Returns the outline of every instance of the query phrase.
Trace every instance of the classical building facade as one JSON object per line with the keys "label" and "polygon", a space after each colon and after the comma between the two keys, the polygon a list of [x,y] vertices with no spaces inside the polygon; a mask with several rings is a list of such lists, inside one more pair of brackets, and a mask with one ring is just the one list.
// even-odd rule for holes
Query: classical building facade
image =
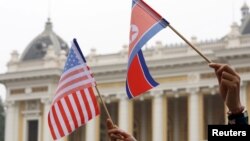
{"label": "classical building facade", "polygon": [[[131,133],[140,141],[196,141],[207,140],[207,124],[227,124],[226,114],[227,110],[219,94],[218,83],[212,69],[208,67],[208,63],[189,47],[185,44],[180,44],[164,45],[158,42],[154,46],[145,48],[143,52],[151,73],[160,85],[141,96],[133,100],[128,100],[125,91],[125,81],[127,68],[128,52],[128,47],[124,46],[120,52],[112,54],[98,55],[94,49],[87,57],[88,65],[92,68],[99,89],[107,106],[113,120],[119,127]],[[20,56],[15,50],[11,55],[11,59],[8,63],[8,70],[5,74],[0,74],[0,82],[6,86],[6,118],[5,141],[51,141],[52,139],[48,128],[47,119],[47,115],[50,108],[51,100],[54,94],[66,57],[68,50],[68,45],[57,35],[52,31],[52,23],[48,20],[44,31],[31,42]],[[235,23],[232,24],[230,32],[218,40],[202,41],[192,38],[191,42],[206,56],[214,62],[221,62],[231,64],[241,76],[241,84],[240,88],[242,104],[250,111],[250,16],[248,6],[245,4],[242,8],[242,22],[240,26]],[[61,139],[61,141],[108,141],[105,124],[106,116],[102,105],[100,103],[101,115],[92,120],[78,130],[66,137]]]}

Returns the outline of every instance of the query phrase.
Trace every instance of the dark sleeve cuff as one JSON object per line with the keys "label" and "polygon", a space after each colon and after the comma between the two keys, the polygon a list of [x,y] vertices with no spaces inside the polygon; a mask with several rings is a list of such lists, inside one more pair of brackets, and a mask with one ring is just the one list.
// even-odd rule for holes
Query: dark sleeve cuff
{"label": "dark sleeve cuff", "polygon": [[248,123],[248,115],[247,111],[245,111],[239,114],[232,114],[228,115],[228,124],[231,125],[247,125]]}

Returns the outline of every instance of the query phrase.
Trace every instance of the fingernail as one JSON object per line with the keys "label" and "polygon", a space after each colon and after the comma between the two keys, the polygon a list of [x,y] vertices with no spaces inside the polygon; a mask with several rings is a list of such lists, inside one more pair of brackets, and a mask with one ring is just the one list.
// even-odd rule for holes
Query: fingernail
{"label": "fingernail", "polygon": [[209,65],[213,65],[215,63],[209,63]]}

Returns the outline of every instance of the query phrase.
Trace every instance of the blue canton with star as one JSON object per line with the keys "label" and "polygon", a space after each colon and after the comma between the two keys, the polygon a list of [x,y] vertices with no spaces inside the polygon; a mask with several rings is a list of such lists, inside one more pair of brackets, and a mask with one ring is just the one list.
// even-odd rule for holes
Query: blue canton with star
{"label": "blue canton with star", "polygon": [[74,54],[74,50],[71,48],[68,55],[67,60],[65,64],[63,72],[64,72],[78,65],[80,65],[79,61],[75,53]]}

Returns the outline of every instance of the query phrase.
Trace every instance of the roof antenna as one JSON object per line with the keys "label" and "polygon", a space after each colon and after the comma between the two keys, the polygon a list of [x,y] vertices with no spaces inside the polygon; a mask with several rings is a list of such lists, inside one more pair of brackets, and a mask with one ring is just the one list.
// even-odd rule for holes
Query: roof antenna
{"label": "roof antenna", "polygon": [[235,21],[235,11],[234,0],[232,0],[232,23],[236,22]]}
{"label": "roof antenna", "polygon": [[50,22],[51,18],[51,0],[48,0],[48,22]]}
{"label": "roof antenna", "polygon": [[51,4],[52,0],[48,0],[47,3],[48,1],[48,10],[47,8],[48,12],[47,15],[48,13],[47,21],[45,25],[45,30],[50,31],[52,31],[52,27],[51,18]]}

